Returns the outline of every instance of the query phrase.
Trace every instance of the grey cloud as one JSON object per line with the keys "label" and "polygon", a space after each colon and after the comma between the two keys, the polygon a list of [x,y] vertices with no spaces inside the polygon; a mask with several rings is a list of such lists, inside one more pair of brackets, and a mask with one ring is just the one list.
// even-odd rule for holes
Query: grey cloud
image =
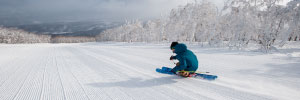
{"label": "grey cloud", "polygon": [[0,0],[0,18],[11,18],[9,19],[18,18],[19,20],[42,21],[40,22],[46,21],[50,21],[79,20],[93,20],[100,19],[98,20],[105,19],[117,20],[132,19],[145,19],[158,18],[161,13],[166,13],[179,5],[182,5],[188,1],[194,1],[192,0]]}

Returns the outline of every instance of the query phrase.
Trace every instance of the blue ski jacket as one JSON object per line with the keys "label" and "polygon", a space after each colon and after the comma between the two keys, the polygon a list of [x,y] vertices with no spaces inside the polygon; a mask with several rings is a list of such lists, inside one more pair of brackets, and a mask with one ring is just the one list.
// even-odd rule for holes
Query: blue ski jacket
{"label": "blue ski jacket", "polygon": [[196,71],[198,68],[198,61],[196,56],[192,51],[188,50],[186,45],[181,43],[180,43],[175,46],[174,47],[175,51],[174,52],[178,55],[171,57],[174,59],[175,59],[179,60],[179,66],[175,66],[172,70],[174,72],[181,71],[179,70],[190,71]]}

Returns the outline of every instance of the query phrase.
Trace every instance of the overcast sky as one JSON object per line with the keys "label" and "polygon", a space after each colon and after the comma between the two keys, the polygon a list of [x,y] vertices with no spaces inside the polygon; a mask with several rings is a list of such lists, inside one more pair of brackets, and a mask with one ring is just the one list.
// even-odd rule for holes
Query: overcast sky
{"label": "overcast sky", "polygon": [[[123,21],[126,19],[130,20],[135,19],[146,20],[155,18],[159,18],[161,14],[167,15],[171,9],[178,7],[180,5],[184,5],[188,3],[194,2],[196,0],[0,0],[0,24],[19,23],[17,22],[28,23],[36,22],[34,23],[53,22],[58,22],[81,21],[92,21],[96,20],[117,21]],[[206,0],[213,2],[219,7],[223,5],[224,0]],[[282,0],[285,1],[290,1],[288,0]]]}
{"label": "overcast sky", "polygon": [[176,8],[180,5],[184,5],[189,2],[193,2],[195,0],[0,0],[0,19],[7,18],[15,21],[15,19],[20,21],[24,20],[28,20],[37,22],[72,21],[99,20],[115,20],[136,19],[140,19],[144,20],[147,19],[158,18],[162,14],[167,14],[172,8]]}

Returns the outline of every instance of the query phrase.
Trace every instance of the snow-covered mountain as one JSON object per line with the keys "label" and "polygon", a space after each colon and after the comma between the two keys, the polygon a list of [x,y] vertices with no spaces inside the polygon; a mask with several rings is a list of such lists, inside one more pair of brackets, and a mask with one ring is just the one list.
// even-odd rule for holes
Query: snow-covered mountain
{"label": "snow-covered mountain", "polygon": [[80,22],[64,22],[46,23],[28,24],[24,25],[8,26],[6,27],[15,27],[19,29],[22,29],[29,32],[33,32],[37,34],[59,35],[70,36],[93,36],[97,35],[103,31],[107,29],[119,26],[123,23],[121,22],[114,22],[96,21],[84,21]]}

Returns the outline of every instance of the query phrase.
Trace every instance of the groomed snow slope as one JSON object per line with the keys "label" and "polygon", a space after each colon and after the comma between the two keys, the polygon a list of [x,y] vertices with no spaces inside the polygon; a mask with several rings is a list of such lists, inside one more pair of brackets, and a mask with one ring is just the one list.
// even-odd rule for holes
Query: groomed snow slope
{"label": "groomed snow slope", "polygon": [[169,44],[117,43],[84,43],[80,44],[28,44],[12,45],[0,44],[0,100],[65,100],[108,100],[112,99],[131,100],[208,100],[296,100],[300,98],[300,48],[286,49],[270,54],[264,54],[252,51],[231,51],[224,49],[201,48],[196,45],[188,45],[188,48],[195,52],[199,61],[199,67],[198,71],[208,71],[220,77],[214,81],[210,81],[192,78],[186,78],[156,73],[155,68],[163,66],[174,66],[173,62],[169,61],[169,58],[172,54],[169,48]]}

